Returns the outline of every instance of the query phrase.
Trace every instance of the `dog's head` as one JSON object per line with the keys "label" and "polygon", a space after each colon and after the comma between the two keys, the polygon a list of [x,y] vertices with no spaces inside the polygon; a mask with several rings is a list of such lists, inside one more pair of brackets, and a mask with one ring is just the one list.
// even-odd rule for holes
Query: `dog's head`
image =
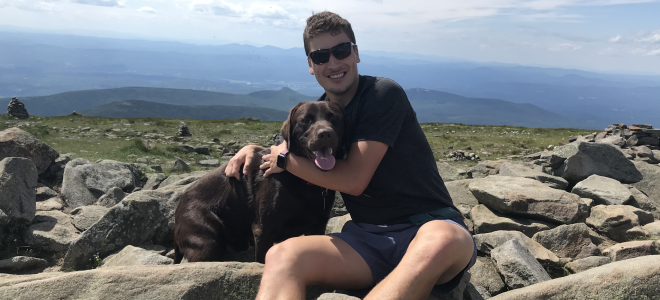
{"label": "dog's head", "polygon": [[281,130],[281,134],[283,138],[287,143],[290,152],[303,157],[307,157],[314,160],[317,167],[323,170],[329,170],[333,168],[335,164],[335,156],[341,146],[345,126],[344,121],[344,112],[341,106],[337,103],[326,101],[316,101],[312,102],[301,102],[291,109],[288,119],[284,123]]}

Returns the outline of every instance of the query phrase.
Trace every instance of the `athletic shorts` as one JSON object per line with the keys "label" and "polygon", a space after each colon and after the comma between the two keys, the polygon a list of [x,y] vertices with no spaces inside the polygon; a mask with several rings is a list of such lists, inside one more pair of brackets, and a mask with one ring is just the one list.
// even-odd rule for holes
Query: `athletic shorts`
{"label": "athletic shorts", "polygon": [[[376,225],[364,223],[357,223],[350,221],[344,225],[341,233],[333,233],[332,235],[343,240],[359,253],[371,269],[375,283],[380,282],[396,267],[403,257],[409,245],[415,236],[420,227],[410,223],[391,225]],[[441,285],[436,285],[433,289],[433,294],[441,293],[447,293],[454,289],[460,282],[465,272],[471,268],[476,262],[477,253],[476,242],[475,244],[472,258],[467,266],[451,280]],[[459,215],[457,218],[440,220],[461,226],[469,233],[467,227]]]}

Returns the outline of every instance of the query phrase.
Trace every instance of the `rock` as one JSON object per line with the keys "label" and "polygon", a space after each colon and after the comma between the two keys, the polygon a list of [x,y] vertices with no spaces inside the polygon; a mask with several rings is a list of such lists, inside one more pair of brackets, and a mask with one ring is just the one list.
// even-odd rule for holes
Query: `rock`
{"label": "rock", "polygon": [[660,239],[660,221],[656,221],[651,223],[650,223],[643,226],[642,228],[645,232],[647,237],[652,238]]}
{"label": "rock", "polygon": [[[168,248],[163,247],[165,246],[157,245],[142,245],[138,247],[140,248],[149,251],[153,253],[161,255],[166,256],[167,253],[169,253]],[[174,250],[173,248],[172,251]]]}
{"label": "rock", "polygon": [[45,201],[41,201],[36,203],[36,211],[44,211],[61,210],[65,207],[63,207],[63,202],[60,198],[56,197],[54,197]]}
{"label": "rock", "polygon": [[46,260],[38,258],[22,256],[16,256],[11,258],[0,260],[0,272],[14,272],[35,269],[45,268],[48,266],[48,262]]}
{"label": "rock", "polygon": [[54,197],[58,197],[58,193],[46,186],[41,186],[36,189],[36,201],[42,201],[47,200]]}
{"label": "rock", "polygon": [[427,300],[462,300],[465,289],[469,285],[470,275],[469,273],[465,273],[456,287],[450,291],[446,292],[434,291],[433,290]]}
{"label": "rock", "polygon": [[178,145],[177,148],[180,151],[186,153],[194,153],[195,151],[194,147],[191,146],[186,144],[181,144],[183,145]]}
{"label": "rock", "polygon": [[488,291],[484,288],[480,286],[475,286],[472,284],[468,284],[464,292],[463,296],[463,300],[480,300],[489,299],[492,297],[491,296]]}
{"label": "rock", "polygon": [[528,249],[539,262],[548,269],[554,271],[561,268],[560,260],[555,254],[538,243],[534,241],[520,232],[516,231],[497,231],[491,233],[473,235],[479,252],[489,255],[492,249],[500,246],[510,240],[515,240]]}
{"label": "rock", "polygon": [[93,164],[86,160],[82,159],[74,159],[66,165],[62,187],[62,198],[69,207],[74,208],[81,206],[89,205],[94,203],[111,189],[117,187],[125,191],[131,191],[139,186],[141,173],[138,169],[129,164],[108,160],[104,160],[97,164]]}
{"label": "rock", "polygon": [[335,233],[340,233],[345,223],[352,220],[350,214],[347,214],[342,216],[336,217],[334,217],[328,220],[328,222],[326,226],[326,234]]}
{"label": "rock", "polygon": [[351,296],[349,295],[338,293],[325,293],[321,295],[315,300],[360,300],[360,298]]}
{"label": "rock", "polygon": [[52,186],[55,185],[61,185],[63,178],[66,165],[71,159],[71,157],[75,154],[71,153],[66,153],[68,154],[63,154],[54,161],[40,176],[40,181],[44,181],[48,183]]}
{"label": "rock", "polygon": [[7,110],[7,115],[18,119],[28,119],[29,115],[24,105],[18,98],[15,97],[14,96],[8,105]]}
{"label": "rock", "polygon": [[48,252],[59,253],[65,251],[72,241],[77,238],[79,234],[75,227],[72,225],[70,216],[60,211],[40,211],[36,216],[33,222],[34,224],[28,227],[23,234],[25,243],[33,248]]}
{"label": "rock", "polygon": [[471,282],[474,286],[483,287],[487,291],[489,296],[498,294],[505,291],[506,287],[499,274],[496,268],[491,259],[484,257],[477,257],[477,261],[475,263],[469,271],[471,275],[470,284]]}
{"label": "rock", "polygon": [[333,205],[333,207],[330,214],[330,218],[347,215],[348,213],[344,203],[341,193],[337,192],[335,194],[335,199]]}
{"label": "rock", "polygon": [[4,225],[3,223],[15,220],[24,220],[28,222],[32,221],[35,216],[36,210],[36,202],[37,172],[32,161],[26,158],[18,157],[9,157],[0,160],[0,212],[4,217],[5,221],[0,221],[0,225]]}
{"label": "rock", "polygon": [[203,166],[210,167],[219,167],[219,160],[217,159],[212,159],[210,160],[203,160],[199,161],[199,164]]}
{"label": "rock", "polygon": [[471,217],[474,224],[474,233],[487,233],[502,230],[510,230],[519,231],[530,237],[540,231],[547,230],[555,227],[556,225],[546,222],[529,219],[510,217],[493,212],[484,205],[478,205],[471,209]]}
{"label": "rock", "polygon": [[626,187],[616,180],[598,175],[593,175],[575,185],[571,192],[585,198],[593,199],[597,204],[612,205],[619,205],[628,203],[634,199],[629,188]]}
{"label": "rock", "polygon": [[31,160],[34,164],[39,175],[46,171],[53,161],[59,157],[59,153],[49,146],[40,141],[27,132],[15,127],[0,131],[0,160],[9,157],[23,157]]}
{"label": "rock", "polygon": [[85,206],[79,207],[71,211],[71,215],[73,216],[72,225],[82,232],[86,230],[90,227],[100,219],[108,212],[109,208],[101,206],[94,205]]}
{"label": "rock", "polygon": [[529,251],[516,240],[510,240],[491,251],[491,257],[500,274],[502,275],[507,286],[513,289],[519,288],[535,284],[541,282],[551,280],[549,275]]}
{"label": "rock", "polygon": [[468,188],[468,186],[473,180],[468,179],[464,180],[457,180],[444,183],[450,195],[455,206],[463,205],[467,205],[470,209],[479,203],[472,193]]}
{"label": "rock", "polygon": [[506,160],[498,160],[494,161],[480,161],[476,166],[467,171],[471,173],[473,178],[484,178],[490,175],[497,175],[502,164],[508,161]]}
{"label": "rock", "polygon": [[104,195],[99,198],[95,204],[99,206],[103,206],[104,207],[109,208],[115,205],[125,198],[127,194],[121,189],[117,187],[113,187],[108,190]]}
{"label": "rock", "polygon": [[152,252],[147,250],[129,245],[125,247],[119,252],[109,256],[103,260],[102,268],[121,266],[153,265],[169,265],[173,264],[173,260],[164,256]]}
{"label": "rock", "polygon": [[627,141],[623,138],[621,136],[613,135],[595,142],[601,144],[606,144],[614,146],[622,147],[626,145],[627,145]]}
{"label": "rock", "polygon": [[634,183],[642,180],[642,175],[631,161],[627,159],[616,147],[608,144],[580,142],[576,144],[571,144],[557,148],[554,152],[551,160],[561,161],[559,168],[559,175],[571,183],[577,183],[585,179],[594,174],[615,179],[624,183]]}
{"label": "rock", "polygon": [[536,180],[552,188],[563,190],[568,186],[568,182],[564,179],[560,177],[556,176],[549,175],[545,173],[529,168],[519,164],[515,164],[510,162],[508,162],[501,165],[499,175],[506,176],[518,177],[522,177]]}
{"label": "rock", "polygon": [[535,234],[532,239],[561,258],[567,258],[578,259],[591,256],[599,255],[600,252],[597,246],[591,241],[588,228],[584,223],[577,223],[579,224],[563,225],[559,226],[553,229],[541,232]]}
{"label": "rock", "polygon": [[490,177],[474,181],[469,184],[469,189],[480,203],[487,205],[490,209],[502,213],[507,213],[564,224],[574,223],[583,221],[587,214],[587,205],[581,201],[579,196],[563,191],[551,188],[535,180],[526,178],[503,176],[490,176]]}
{"label": "rock", "polygon": [[196,171],[194,172],[181,174],[179,175],[171,175],[161,182],[158,188],[166,187],[173,184],[178,185],[185,185],[194,182],[209,172],[207,171]]}
{"label": "rock", "polygon": [[653,215],[640,209],[626,205],[598,205],[592,208],[590,217],[586,219],[586,223],[597,231],[617,242],[624,242],[629,240],[627,233],[630,229],[650,223],[654,220]]}
{"label": "rock", "polygon": [[146,174],[148,179],[143,188],[143,190],[153,190],[158,188],[165,179],[167,179],[167,176],[162,173],[152,173],[150,174]]}
{"label": "rock", "polygon": [[445,162],[436,162],[437,168],[442,179],[446,183],[458,180],[462,180],[467,179],[470,177],[467,172],[456,168],[449,164]]}
{"label": "rock", "polygon": [[177,136],[183,137],[192,136],[192,135],[189,130],[187,124],[182,121],[180,121],[177,133]]}
{"label": "rock", "polygon": [[153,172],[162,173],[163,171],[162,167],[159,165],[153,165],[149,167]]}
{"label": "rock", "polygon": [[655,219],[660,220],[660,201],[654,202],[650,198],[633,186],[629,185],[628,187],[633,195],[633,201],[629,204],[633,206],[637,207],[654,215]]}
{"label": "rock", "polygon": [[200,144],[199,144],[194,147],[194,152],[198,153],[199,154],[206,155],[210,155],[210,149],[207,147]]}
{"label": "rock", "polygon": [[632,185],[640,191],[644,193],[652,202],[660,206],[660,166],[652,165],[646,163],[640,162],[634,162],[635,167],[639,170],[643,176],[643,179],[633,184]]}
{"label": "rock", "polygon": [[190,168],[182,159],[177,157],[173,165],[171,170],[174,171],[179,171],[190,172],[191,169]]}
{"label": "rock", "polygon": [[639,142],[639,140],[637,136],[636,135],[632,135],[631,137],[627,139],[626,144],[627,147],[631,147],[636,146]]}
{"label": "rock", "polygon": [[537,299],[559,300],[566,299],[653,299],[660,295],[660,256],[645,256],[624,261],[612,263],[575,274],[504,293],[494,297],[492,300]]}
{"label": "rock", "polygon": [[653,240],[648,240],[644,241],[633,241],[621,243],[610,247],[604,250],[603,254],[609,257],[613,261],[620,261],[642,256],[655,255],[660,254],[660,242]]}
{"label": "rock", "polygon": [[128,266],[105,268],[79,272],[54,272],[23,276],[8,276],[0,277],[0,299],[30,300],[35,299],[154,299],[165,300],[194,299],[199,300],[214,299],[250,300],[255,298],[263,270],[263,265],[256,263],[212,262],[201,262],[192,264],[162,265]]}
{"label": "rock", "polygon": [[653,158],[654,156],[654,154],[651,149],[646,146],[639,146],[635,148],[635,155],[638,157],[646,157]]}
{"label": "rock", "polygon": [[604,256],[593,256],[575,260],[566,264],[565,266],[569,271],[573,273],[577,273],[585,271],[589,269],[601,266],[607,264],[611,262],[611,258]]}

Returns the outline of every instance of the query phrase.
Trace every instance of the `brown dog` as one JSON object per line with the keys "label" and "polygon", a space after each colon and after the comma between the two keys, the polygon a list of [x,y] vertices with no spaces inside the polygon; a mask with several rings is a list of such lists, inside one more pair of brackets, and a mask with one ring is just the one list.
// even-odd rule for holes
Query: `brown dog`
{"label": "brown dog", "polygon": [[[285,171],[265,178],[259,167],[267,151],[256,154],[248,164],[246,174],[241,174],[243,180],[225,177],[225,164],[201,178],[183,193],[175,213],[174,235],[175,247],[175,263],[180,263],[184,256],[189,262],[204,261],[221,261],[227,245],[235,252],[246,251],[251,244],[255,246],[255,260],[264,264],[266,253],[273,244],[299,235],[323,235],[334,200],[335,192],[313,185]],[[290,152],[298,156],[307,157],[315,160],[317,167],[327,170],[334,166],[335,157],[340,147],[344,131],[343,110],[337,103],[316,101],[300,103],[291,109],[289,117],[284,123],[280,133],[287,143]]]}

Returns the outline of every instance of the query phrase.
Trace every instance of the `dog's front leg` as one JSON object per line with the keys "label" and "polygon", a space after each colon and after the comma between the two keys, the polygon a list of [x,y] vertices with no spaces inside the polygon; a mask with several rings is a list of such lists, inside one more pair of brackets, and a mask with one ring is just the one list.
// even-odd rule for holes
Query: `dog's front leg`
{"label": "dog's front leg", "polygon": [[256,223],[258,224],[253,224],[252,229],[254,237],[255,245],[254,243],[255,253],[255,261],[261,263],[265,263],[265,256],[269,249],[273,246],[274,240],[273,234],[270,232],[264,232],[262,224]]}

